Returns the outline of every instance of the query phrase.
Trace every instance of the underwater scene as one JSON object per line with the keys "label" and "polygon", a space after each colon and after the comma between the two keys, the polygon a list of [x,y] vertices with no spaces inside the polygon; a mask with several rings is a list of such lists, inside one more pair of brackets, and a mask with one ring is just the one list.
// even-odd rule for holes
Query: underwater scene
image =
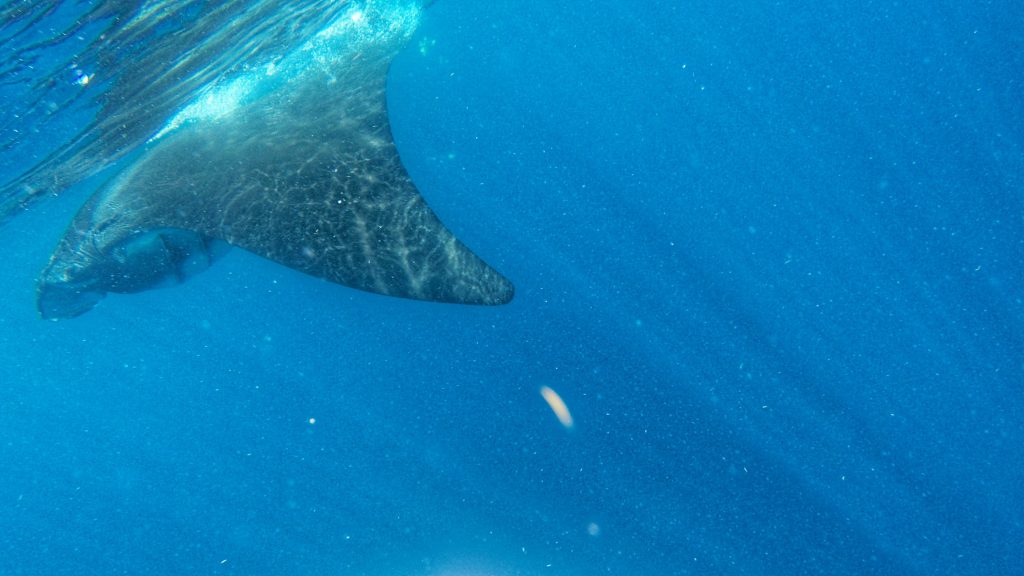
{"label": "underwater scene", "polygon": [[0,576],[163,575],[569,576],[618,575],[994,575],[1024,571],[1024,4],[993,1],[539,2],[448,0],[35,0],[0,4]]}

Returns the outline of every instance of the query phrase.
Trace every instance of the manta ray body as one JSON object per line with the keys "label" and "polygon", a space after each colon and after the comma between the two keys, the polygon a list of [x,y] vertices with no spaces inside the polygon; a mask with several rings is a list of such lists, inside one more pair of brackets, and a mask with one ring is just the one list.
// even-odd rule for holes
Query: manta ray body
{"label": "manta ray body", "polygon": [[40,278],[38,288],[39,314],[48,319],[72,318],[89,310],[108,292],[131,293],[183,280],[210,265],[227,245],[236,246],[305,273],[355,288],[391,296],[464,304],[501,304],[512,300],[514,286],[453,236],[426,204],[403,167],[391,135],[386,108],[385,85],[389,63],[414,32],[422,5],[378,10],[359,4],[278,65],[217,86],[168,122],[136,159],[94,194],[77,213]]}

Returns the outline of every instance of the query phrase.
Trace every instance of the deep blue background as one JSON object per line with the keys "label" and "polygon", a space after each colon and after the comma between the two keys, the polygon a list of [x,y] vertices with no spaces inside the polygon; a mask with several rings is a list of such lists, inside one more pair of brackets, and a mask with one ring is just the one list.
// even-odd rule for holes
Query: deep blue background
{"label": "deep blue background", "polygon": [[[263,574],[1014,574],[1024,566],[1024,297],[1023,8],[1016,2],[609,2],[536,3],[441,0],[429,11],[419,37],[393,65],[389,93],[395,136],[407,166],[431,204],[456,234],[517,283],[517,300],[501,309],[446,306],[383,298],[324,283],[237,251],[183,287],[109,299],[79,320],[51,324],[35,319],[33,281],[89,186],[27,212],[0,229],[5,262],[0,284],[0,575]],[[563,430],[537,393],[543,384],[563,394],[578,424]]]}

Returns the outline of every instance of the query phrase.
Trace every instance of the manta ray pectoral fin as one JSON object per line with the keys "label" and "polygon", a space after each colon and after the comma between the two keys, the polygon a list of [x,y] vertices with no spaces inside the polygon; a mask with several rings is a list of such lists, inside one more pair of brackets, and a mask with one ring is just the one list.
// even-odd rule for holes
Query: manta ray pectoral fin
{"label": "manta ray pectoral fin", "polygon": [[231,224],[208,234],[297,270],[354,288],[391,296],[441,302],[490,305],[508,303],[515,292],[511,283],[472,252],[443,225],[416,190],[394,155],[385,168],[358,175],[334,176],[329,183],[297,182],[287,197],[277,202],[230,202],[223,210]]}

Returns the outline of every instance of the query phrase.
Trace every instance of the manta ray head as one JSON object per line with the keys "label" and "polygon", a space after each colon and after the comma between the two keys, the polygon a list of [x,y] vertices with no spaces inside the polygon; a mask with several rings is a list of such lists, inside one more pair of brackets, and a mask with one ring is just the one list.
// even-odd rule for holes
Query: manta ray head
{"label": "manta ray head", "polygon": [[227,248],[226,244],[205,237],[193,231],[174,228],[138,230],[126,230],[110,222],[108,226],[83,227],[71,226],[74,232],[66,235],[39,279],[37,298],[40,315],[45,319],[55,320],[76,317],[90,310],[108,293],[132,293],[180,283],[206,269]]}

